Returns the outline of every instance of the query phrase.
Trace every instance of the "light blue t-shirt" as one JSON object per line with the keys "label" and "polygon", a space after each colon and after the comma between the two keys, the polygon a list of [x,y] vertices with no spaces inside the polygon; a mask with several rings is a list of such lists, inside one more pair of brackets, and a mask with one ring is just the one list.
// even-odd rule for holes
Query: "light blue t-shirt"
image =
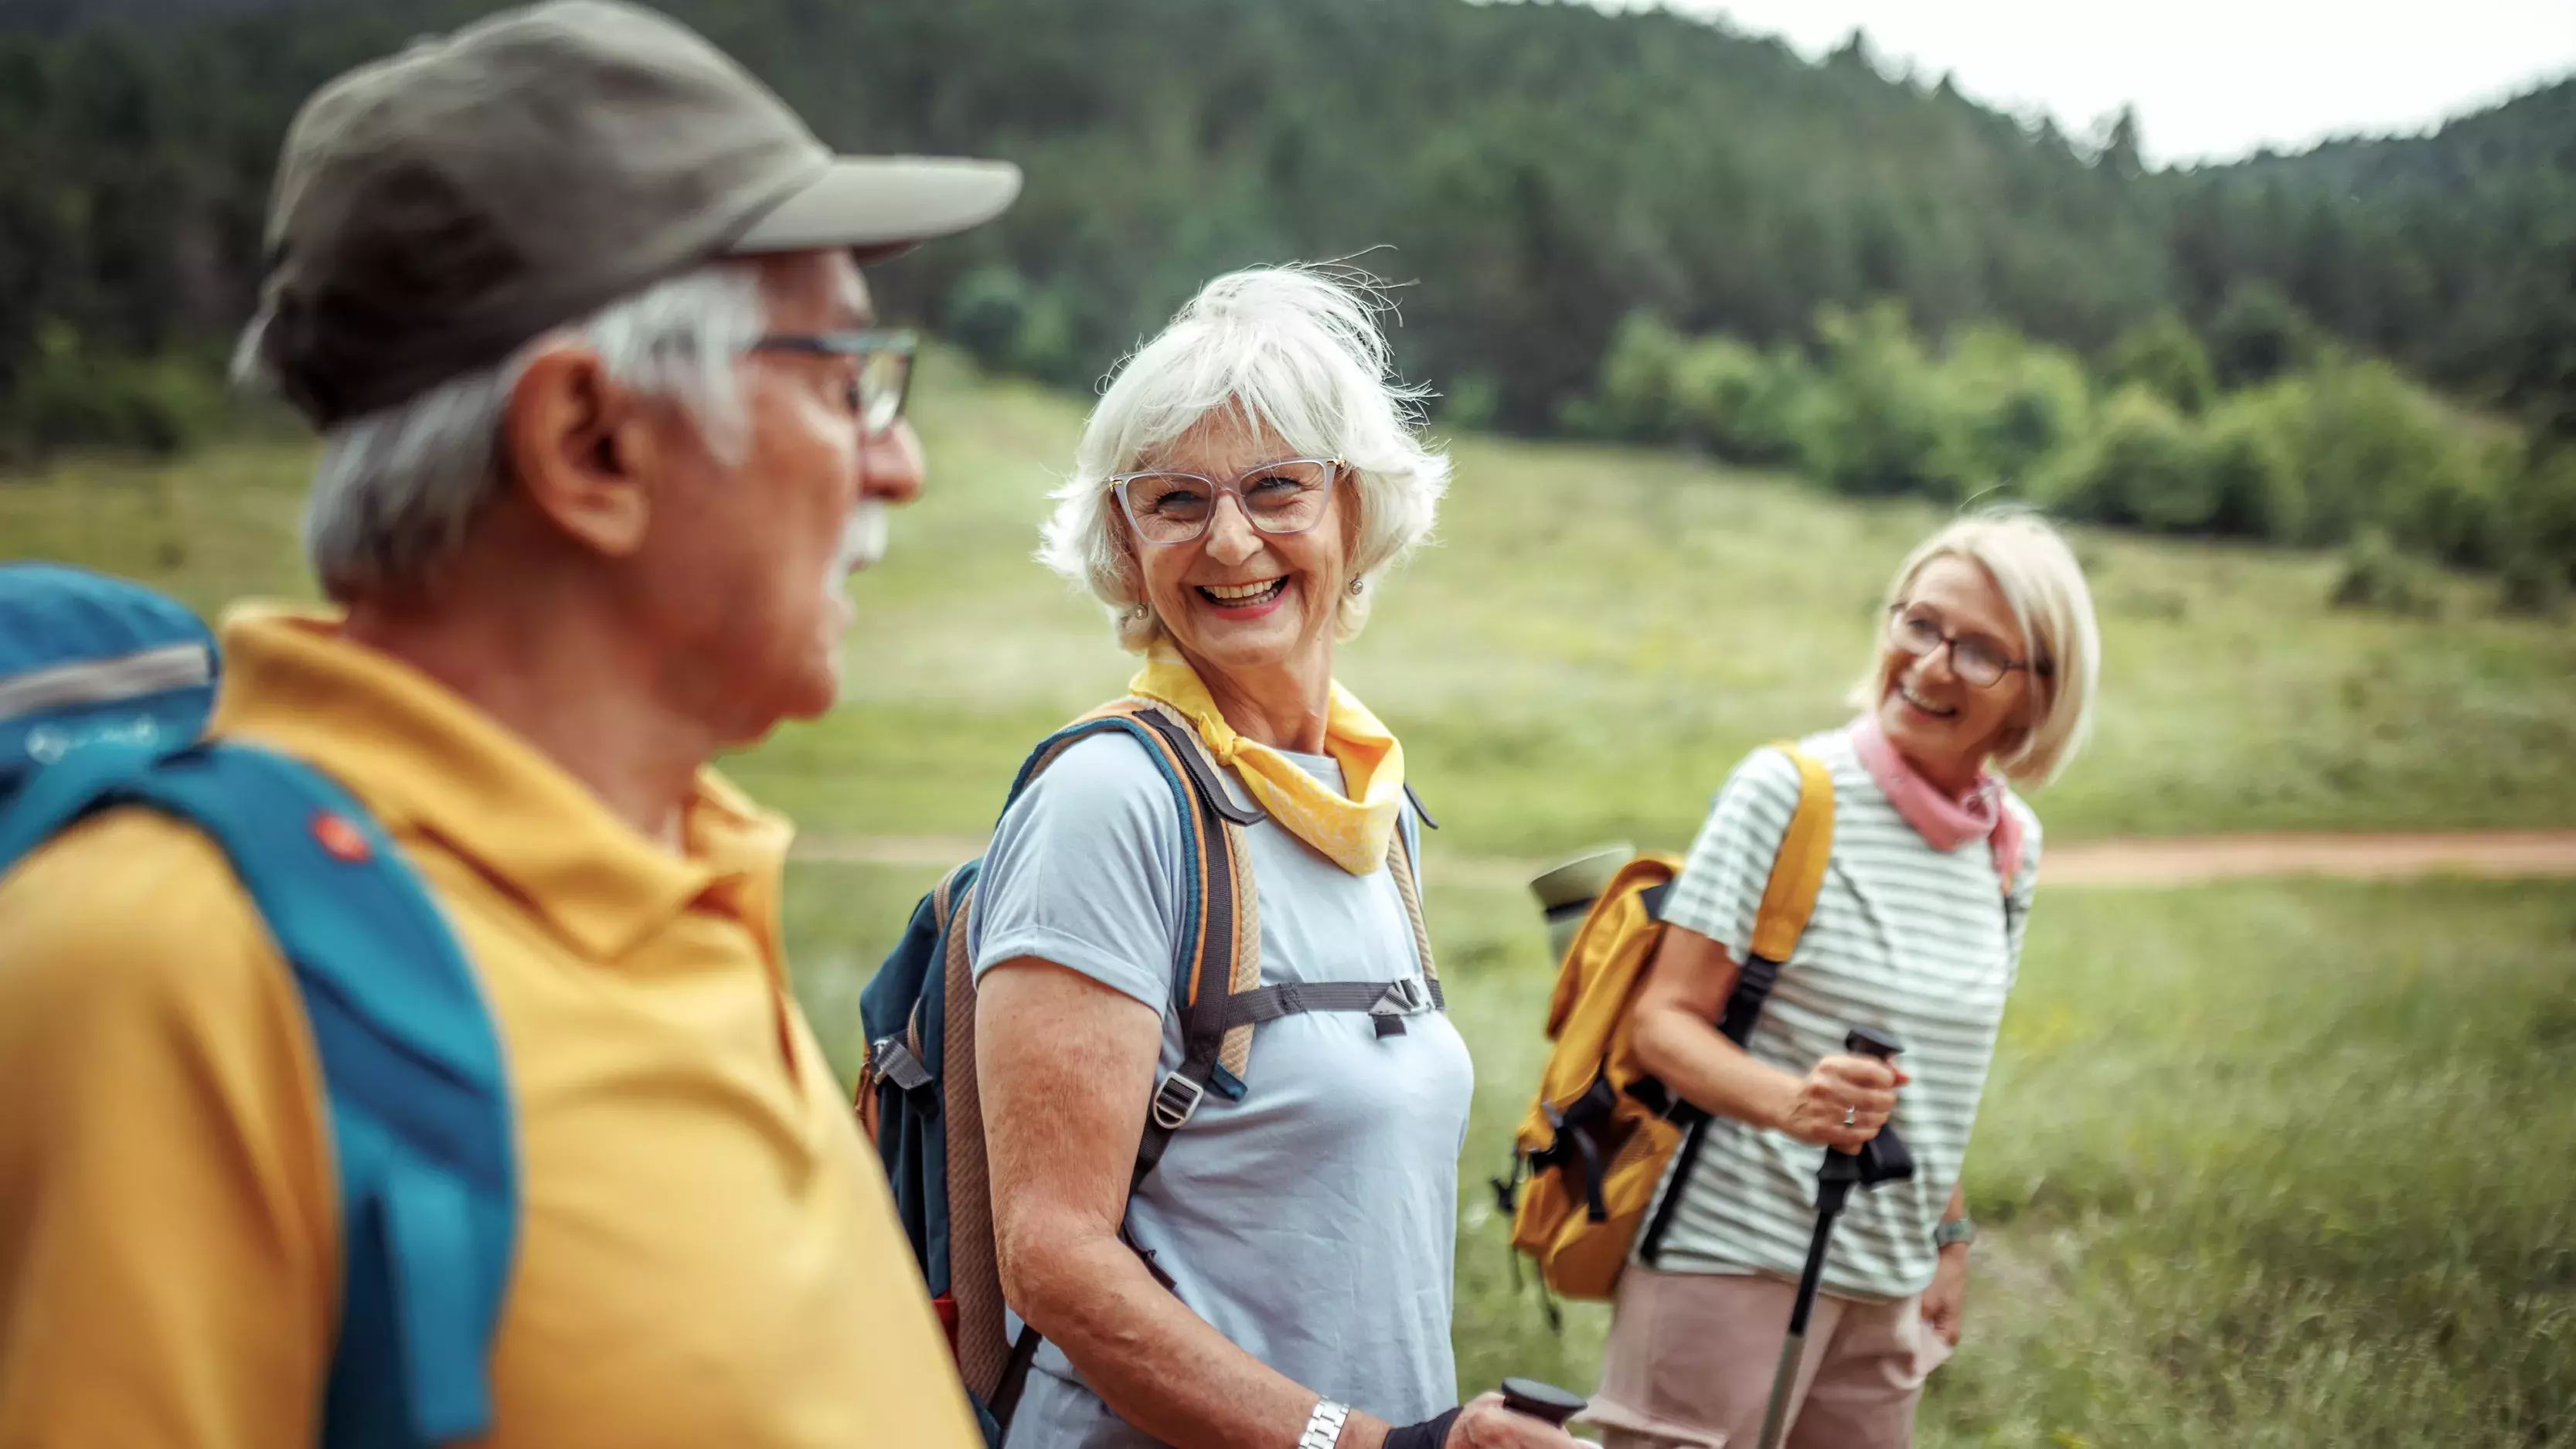
{"label": "light blue t-shirt", "polygon": [[[1173,1278],[1182,1301],[1251,1355],[1308,1388],[1399,1424],[1425,1419],[1457,1402],[1451,1341],[1456,1172],[1474,1084],[1467,1049],[1445,1014],[1413,1014],[1403,1034],[1381,1037],[1362,1013],[1305,1013],[1256,1027],[1241,1101],[1211,1091],[1129,1203],[1130,1232]],[[1166,779],[1136,740],[1108,734],[1069,747],[1012,806],[993,835],[970,918],[977,973],[1028,955],[1090,976],[1164,1012],[1163,1072],[1177,1068],[1183,1052],[1172,988],[1181,912],[1183,828]],[[1247,829],[1260,915],[1263,982],[1385,981],[1421,974],[1411,928],[1390,872],[1351,875],[1269,820]],[[1157,1442],[1114,1417],[1051,1342],[1042,1349],[1011,1428],[1010,1449],[1142,1449]],[[1337,790],[1343,775],[1330,757],[1291,756]],[[1253,803],[1238,780],[1226,779],[1239,804]]]}

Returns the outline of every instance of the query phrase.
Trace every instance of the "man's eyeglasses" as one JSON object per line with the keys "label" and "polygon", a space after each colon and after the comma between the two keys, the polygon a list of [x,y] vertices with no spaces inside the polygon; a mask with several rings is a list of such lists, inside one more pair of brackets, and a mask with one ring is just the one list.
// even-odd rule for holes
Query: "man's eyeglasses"
{"label": "man's eyeglasses", "polygon": [[1155,545],[1185,544],[1203,535],[1213,518],[1220,495],[1233,495],[1247,520],[1261,532],[1277,535],[1304,533],[1323,518],[1343,465],[1339,458],[1296,458],[1257,465],[1226,481],[1180,471],[1148,471],[1117,476],[1109,480],[1140,541]]}
{"label": "man's eyeglasses", "polygon": [[1992,687],[2011,671],[2029,669],[2042,678],[2050,673],[2046,661],[2015,660],[2003,644],[1984,634],[1951,635],[1944,631],[1939,614],[1925,606],[1900,604],[1891,607],[1887,634],[1891,644],[1913,657],[1926,657],[1947,647],[1951,670],[1967,683],[1978,688]]}
{"label": "man's eyeglasses", "polygon": [[853,358],[856,363],[849,402],[867,438],[881,437],[892,429],[905,410],[917,335],[906,330],[851,330],[816,333],[765,335],[753,343],[751,350]]}

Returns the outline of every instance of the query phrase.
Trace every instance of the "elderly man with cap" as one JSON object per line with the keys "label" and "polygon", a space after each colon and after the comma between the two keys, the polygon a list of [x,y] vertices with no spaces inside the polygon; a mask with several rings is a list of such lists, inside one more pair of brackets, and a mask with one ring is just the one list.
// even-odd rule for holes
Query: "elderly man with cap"
{"label": "elderly man with cap", "polygon": [[[882,547],[882,508],[918,494],[923,461],[901,416],[909,344],[874,326],[856,260],[978,225],[1008,206],[1018,173],[992,162],[833,158],[780,101],[698,37],[651,13],[589,0],[507,13],[338,78],[309,101],[286,139],[269,232],[272,275],[241,351],[323,434],[305,541],[331,610],[241,609],[222,628],[228,669],[213,728],[318,765],[373,811],[453,926],[499,1033],[515,1110],[520,1222],[489,1368],[492,1446],[970,1446],[977,1434],[884,1187],[787,987],[777,905],[788,828],[705,769],[711,755],[834,701],[845,575]],[[344,1245],[314,1047],[286,968],[215,846],[175,820],[130,809],[94,816],[26,861],[0,892],[0,1446],[281,1446],[322,1442]]]}

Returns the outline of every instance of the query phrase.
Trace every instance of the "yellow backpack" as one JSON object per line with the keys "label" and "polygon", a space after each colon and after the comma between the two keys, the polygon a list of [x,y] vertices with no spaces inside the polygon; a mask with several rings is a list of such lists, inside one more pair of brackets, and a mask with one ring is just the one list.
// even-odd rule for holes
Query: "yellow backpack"
{"label": "yellow backpack", "polygon": [[[1678,1194],[1666,1194],[1640,1242],[1638,1233],[1676,1152],[1682,1156],[1674,1178],[1686,1178],[1696,1157],[1707,1115],[1671,1094],[1638,1064],[1632,1048],[1631,1008],[1663,933],[1661,907],[1682,862],[1669,854],[1642,853],[1627,861],[1590,900],[1541,898],[1555,920],[1582,912],[1581,925],[1564,951],[1546,1025],[1552,1048],[1531,1107],[1518,1128],[1512,1178],[1495,1184],[1512,1217],[1512,1247],[1534,1259],[1544,1284],[1566,1298],[1609,1299],[1632,1247],[1652,1263]],[[1719,1026],[1739,1046],[1745,1043],[1784,962],[1807,926],[1829,857],[1833,822],[1833,786],[1822,762],[1784,743],[1801,776],[1800,798],[1768,878],[1749,952]]]}

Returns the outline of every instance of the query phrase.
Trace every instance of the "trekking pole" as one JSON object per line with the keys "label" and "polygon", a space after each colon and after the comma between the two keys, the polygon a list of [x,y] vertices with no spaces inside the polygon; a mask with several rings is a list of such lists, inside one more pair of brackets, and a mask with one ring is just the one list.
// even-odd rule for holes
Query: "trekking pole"
{"label": "trekking pole", "polygon": [[1548,1383],[1528,1378],[1506,1377],[1500,1385],[1506,1408],[1514,1412],[1541,1419],[1560,1429],[1589,1404],[1585,1398]]}
{"label": "trekking pole", "polygon": [[[1758,1449],[1778,1449],[1784,1431],[1788,1405],[1801,1362],[1833,1225],[1853,1186],[1870,1187],[1911,1177],[1915,1168],[1909,1152],[1891,1128],[1884,1128],[1857,1152],[1828,1149],[1818,1175],[1818,1213],[1758,1443]],[[1891,1062],[1904,1049],[1893,1037],[1866,1027],[1854,1027],[1847,1035],[1844,1050]]]}

